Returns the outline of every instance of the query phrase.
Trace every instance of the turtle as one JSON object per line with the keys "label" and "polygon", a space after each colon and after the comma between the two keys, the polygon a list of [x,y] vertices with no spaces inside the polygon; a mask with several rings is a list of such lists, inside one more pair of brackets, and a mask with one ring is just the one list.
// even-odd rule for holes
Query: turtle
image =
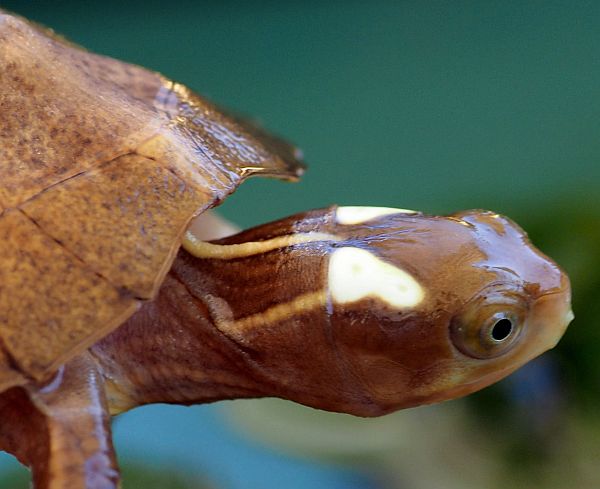
{"label": "turtle", "polygon": [[161,402],[187,405],[242,398],[281,397],[316,408],[368,417],[463,396],[497,381],[556,344],[572,318],[568,275],[553,261],[532,245],[524,231],[508,218],[489,211],[470,210],[439,217],[401,208],[334,206],[301,213],[215,240],[218,225],[204,222],[203,236],[188,229],[193,217],[204,216],[251,175],[296,181],[305,169],[300,151],[254,124],[221,109],[179,83],[143,68],[87,52],[47,29],[0,10],[0,363],[0,447],[31,468],[36,489],[113,489],[119,486],[119,471],[111,438],[110,417],[142,405]]}

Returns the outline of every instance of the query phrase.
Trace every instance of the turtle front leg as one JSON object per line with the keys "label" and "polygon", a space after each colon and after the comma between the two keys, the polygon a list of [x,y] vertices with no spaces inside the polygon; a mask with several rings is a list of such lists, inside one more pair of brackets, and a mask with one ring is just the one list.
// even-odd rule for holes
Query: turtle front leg
{"label": "turtle front leg", "polygon": [[90,355],[86,352],[72,360],[59,372],[54,380],[42,388],[28,386],[24,389],[14,389],[6,393],[7,397],[0,400],[0,413],[2,420],[0,431],[0,448],[12,453],[23,463],[31,467],[35,489],[114,489],[118,487],[119,473],[111,438],[110,417],[108,413],[103,381]]}

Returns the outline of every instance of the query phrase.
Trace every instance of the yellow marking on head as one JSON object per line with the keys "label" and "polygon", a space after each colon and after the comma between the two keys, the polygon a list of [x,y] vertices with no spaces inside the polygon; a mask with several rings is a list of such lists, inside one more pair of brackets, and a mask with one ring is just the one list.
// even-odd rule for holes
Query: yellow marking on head
{"label": "yellow marking on head", "polygon": [[201,241],[188,231],[185,235],[182,244],[183,248],[193,255],[199,258],[224,259],[231,259],[251,256],[256,255],[277,249],[304,243],[323,241],[340,241],[341,238],[331,234],[315,232],[293,234],[281,236],[267,240],[248,242],[236,244],[222,245]]}
{"label": "yellow marking on head", "polygon": [[416,306],[423,300],[425,292],[418,282],[409,274],[403,270],[382,260],[366,250],[353,247],[344,247],[336,250],[331,254],[328,272],[328,283],[331,296],[334,302],[343,304],[350,303],[369,297],[376,298],[396,308],[408,308]]}
{"label": "yellow marking on head", "polygon": [[351,206],[342,206],[337,208],[336,213],[336,221],[340,224],[345,225],[360,224],[374,219],[383,216],[395,214],[416,214],[417,212],[412,210],[383,207]]}
{"label": "yellow marking on head", "polygon": [[[258,313],[253,314],[236,320],[224,320],[215,316],[215,323],[218,329],[225,334],[236,339],[243,340],[244,336],[236,337],[241,333],[245,333],[255,328],[268,326],[270,324],[275,323],[295,315],[310,311],[320,306],[324,306],[327,299],[327,295],[325,290],[321,290],[300,295],[288,302],[278,304]],[[217,311],[210,311],[214,314]]]}

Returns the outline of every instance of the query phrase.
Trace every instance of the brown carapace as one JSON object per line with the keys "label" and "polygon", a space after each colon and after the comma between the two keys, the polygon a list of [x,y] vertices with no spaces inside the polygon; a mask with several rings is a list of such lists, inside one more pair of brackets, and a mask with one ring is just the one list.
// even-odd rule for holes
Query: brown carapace
{"label": "brown carapace", "polygon": [[367,416],[461,396],[494,382],[555,344],[571,319],[569,281],[563,272],[530,244],[522,230],[506,218],[487,212],[474,211],[438,218],[400,209],[335,207],[304,213],[209,243],[185,232],[192,218],[220,202],[248,176],[262,175],[290,180],[298,178],[303,168],[295,148],[220,110],[181,85],[142,68],[89,53],[18,17],[0,12],[0,446],[31,468],[36,489],[116,489],[119,475],[110,434],[110,416],[146,403],[162,402],[189,404],[236,398],[278,396],[318,408]]}

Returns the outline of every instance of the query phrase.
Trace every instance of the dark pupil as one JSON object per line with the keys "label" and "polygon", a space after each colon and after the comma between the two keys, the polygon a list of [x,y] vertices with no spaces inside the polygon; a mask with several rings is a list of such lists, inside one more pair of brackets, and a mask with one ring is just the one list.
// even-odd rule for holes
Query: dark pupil
{"label": "dark pupil", "polygon": [[504,340],[511,334],[513,326],[511,320],[504,318],[496,322],[493,327],[491,333],[492,338],[496,341],[500,341]]}

